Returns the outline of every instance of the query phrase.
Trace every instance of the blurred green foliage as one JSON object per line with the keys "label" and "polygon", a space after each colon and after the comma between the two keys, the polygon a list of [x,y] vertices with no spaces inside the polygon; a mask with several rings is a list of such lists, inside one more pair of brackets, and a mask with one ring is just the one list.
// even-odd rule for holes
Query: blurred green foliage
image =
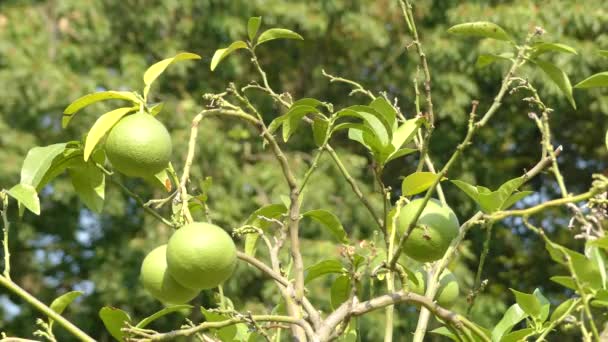
{"label": "blurred green foliage", "polygon": [[[405,50],[410,41],[397,1],[184,0],[86,0],[4,0],[0,5],[0,186],[5,189],[17,183],[22,160],[31,147],[81,138],[98,115],[110,109],[109,104],[94,105],[74,119],[67,130],[60,129],[61,112],[72,101],[83,94],[104,89],[141,89],[141,76],[148,65],[183,50],[203,55],[203,61],[179,63],[169,68],[152,90],[153,100],[167,103],[158,118],[169,127],[175,144],[174,164],[180,171],[185,153],[191,118],[202,108],[202,93],[222,91],[230,80],[242,86],[258,78],[247,57],[237,52],[211,73],[208,64],[214,51],[246,36],[246,18],[261,14],[264,27],[281,26],[301,33],[305,41],[272,41],[259,49],[260,59],[274,87],[299,97],[315,97],[339,107],[368,102],[343,85],[329,83],[320,70],[357,80],[374,91],[386,91],[408,116],[413,114],[413,81],[418,74],[416,53]],[[109,186],[103,214],[91,214],[76,197],[68,180],[61,178],[42,190],[42,217],[27,213],[22,221],[12,212],[11,248],[13,280],[45,302],[73,289],[86,291],[65,313],[72,321],[104,342],[110,339],[96,313],[104,304],[119,307],[142,319],[162,306],[144,293],[137,280],[143,255],[168,239],[170,231],[146,215],[115,186]],[[608,12],[603,1],[429,1],[415,3],[415,13],[432,72],[435,107],[439,117],[430,153],[441,166],[464,134],[471,99],[481,100],[480,111],[489,107],[506,66],[499,63],[483,69],[474,68],[476,57],[483,52],[499,53],[508,50],[503,42],[456,39],[445,32],[448,27],[464,21],[485,20],[496,22],[520,39],[537,24],[546,30],[545,40],[566,43],[579,50],[579,55],[545,55],[566,71],[573,83],[608,68],[608,61],[594,52],[608,46]],[[208,198],[214,222],[228,229],[241,225],[252,211],[268,203],[279,203],[287,188],[270,152],[263,148],[255,130],[233,119],[206,119],[201,125],[193,179],[213,178]],[[531,293],[536,286],[557,303],[569,294],[547,279],[561,271],[551,264],[541,242],[516,220],[508,220],[496,227],[484,276],[490,283],[473,310],[473,320],[491,328],[514,300],[508,287]],[[554,143],[565,145],[559,161],[571,193],[588,189],[591,173],[604,171],[607,157],[603,142],[608,101],[604,90],[574,91],[579,110],[572,110],[557,88],[541,74],[530,67],[525,72],[553,109]],[[539,134],[522,99],[527,94],[512,94],[490,125],[482,130],[467,155],[447,176],[494,188],[535,164],[540,155]],[[303,209],[332,209],[356,239],[371,239],[374,223],[329,158],[323,158],[312,180]],[[241,265],[224,290],[239,309],[268,313],[279,298],[270,281],[252,269]],[[0,291],[0,331],[31,338],[37,311]],[[368,195],[375,191],[366,153],[351,141],[336,139],[334,143],[349,169]],[[485,232],[474,230],[452,268],[465,292],[471,287]],[[302,224],[306,265],[339,254],[337,245],[318,225]],[[286,146],[289,159],[296,169],[304,170],[315,147],[309,130],[299,130]],[[562,211],[547,212],[541,221],[553,240],[577,248],[567,227],[567,214]],[[401,178],[414,170],[417,163],[414,155],[389,163],[384,182],[398,189]],[[446,188],[449,203],[462,221],[476,210],[473,203],[449,183]],[[398,305],[396,335],[406,340],[415,325],[416,306]],[[376,341],[382,339],[381,312],[360,319],[361,341]],[[538,193],[525,202],[529,205],[557,194],[553,178],[541,174],[528,187]],[[311,298],[325,311],[330,310],[327,294],[330,283],[328,278],[310,283]],[[272,101],[261,94],[253,97],[268,122],[282,112]],[[146,199],[164,195],[137,180],[125,180],[131,189]],[[166,331],[178,326],[181,318],[171,315],[154,323],[154,327]],[[210,290],[197,299],[196,304],[215,305],[213,294]],[[379,283],[364,290],[371,295],[379,293],[384,287]],[[464,312],[466,305],[464,294],[455,309]],[[60,329],[56,329],[59,340],[69,340]],[[370,195],[380,206],[379,195]]]}

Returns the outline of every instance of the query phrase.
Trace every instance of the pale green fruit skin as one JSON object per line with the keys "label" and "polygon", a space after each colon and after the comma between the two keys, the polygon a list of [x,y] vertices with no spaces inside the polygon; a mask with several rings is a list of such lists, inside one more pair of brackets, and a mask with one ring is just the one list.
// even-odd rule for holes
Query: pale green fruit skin
{"label": "pale green fruit skin", "polygon": [[184,287],[171,277],[167,272],[166,253],[167,245],[163,245],[156,248],[145,257],[142,263],[140,274],[140,280],[145,288],[153,297],[166,304],[183,304],[189,302],[198,295],[199,291]]}
{"label": "pale green fruit skin", "polygon": [[[443,206],[437,199],[430,199],[419,218],[416,226],[412,231],[403,248],[404,253],[413,259],[420,262],[431,262],[440,259],[444,254],[449,246],[450,242],[457,236],[459,229],[459,223],[455,213],[447,206]],[[416,199],[409,203],[401,209],[399,217],[399,229],[402,235],[406,232],[407,228],[423,202],[423,199]],[[421,228],[426,225],[426,229]]]}
{"label": "pale green fruit skin", "polygon": [[[439,305],[445,308],[449,308],[454,305],[459,296],[459,286],[456,277],[448,270],[444,270],[439,279],[439,287],[435,297],[435,299]],[[427,272],[421,269],[417,269],[414,273],[416,277],[417,284],[410,280],[408,284],[410,291],[420,295],[424,295],[426,290],[426,284]]]}
{"label": "pale green fruit skin", "polygon": [[167,258],[168,270],[172,277],[184,286],[194,289],[210,289],[218,286],[231,276],[236,266],[236,248],[232,239],[222,228],[208,223],[195,222],[184,226],[174,233],[169,240],[167,250]]}
{"label": "pale green fruit skin", "polygon": [[105,147],[107,156],[115,169],[128,176],[145,178],[155,174],[166,168],[170,159],[172,152],[172,144],[170,135],[164,125],[150,114],[141,112],[123,117],[110,131],[106,140]]}

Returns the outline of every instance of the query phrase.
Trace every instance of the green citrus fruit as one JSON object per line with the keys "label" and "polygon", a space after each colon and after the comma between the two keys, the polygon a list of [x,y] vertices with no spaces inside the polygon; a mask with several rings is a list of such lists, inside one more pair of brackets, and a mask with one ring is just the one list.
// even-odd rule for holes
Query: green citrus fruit
{"label": "green citrus fruit", "polygon": [[[439,287],[435,297],[435,299],[440,306],[447,308],[453,306],[459,296],[459,285],[453,273],[445,269],[439,279]],[[410,291],[420,295],[424,295],[426,290],[426,284],[427,272],[422,269],[419,269],[414,272],[416,278],[416,282],[411,280],[408,282]]]}
{"label": "green citrus fruit", "polygon": [[156,248],[145,257],[141,267],[140,280],[143,284],[144,288],[155,298],[164,303],[169,304],[182,304],[188,302],[198,295],[199,291],[184,287],[171,277],[167,272],[166,253],[167,245],[163,245]]}
{"label": "green citrus fruit", "polygon": [[167,250],[167,256],[168,270],[172,277],[184,286],[194,289],[207,289],[216,287],[229,278],[232,274],[236,265],[236,248],[232,239],[222,228],[208,223],[196,222],[183,226],[174,233],[169,240]]}
{"label": "green citrus fruit", "polygon": [[[422,262],[430,262],[440,259],[444,254],[449,246],[450,242],[457,236],[459,229],[459,223],[457,218],[453,211],[447,206],[442,205],[438,200],[431,199],[427,204],[405,244],[403,249],[404,253],[413,259]],[[401,209],[398,223],[401,234],[405,233],[408,227],[422,204],[423,199],[416,199],[409,203]]]}
{"label": "green citrus fruit", "polygon": [[156,174],[164,169],[168,165],[172,152],[172,144],[170,135],[164,125],[150,114],[140,112],[122,118],[110,131],[106,140],[105,147],[108,158],[116,170],[128,176],[137,177],[144,177]]}

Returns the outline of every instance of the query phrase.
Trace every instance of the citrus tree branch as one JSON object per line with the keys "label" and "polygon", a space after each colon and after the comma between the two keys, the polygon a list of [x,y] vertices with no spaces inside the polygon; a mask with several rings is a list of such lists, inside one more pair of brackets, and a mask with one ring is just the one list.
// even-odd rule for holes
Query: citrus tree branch
{"label": "citrus tree branch", "polygon": [[264,322],[269,322],[284,323],[301,327],[305,333],[309,341],[313,342],[318,341],[313,329],[307,322],[302,319],[295,318],[290,316],[270,315],[241,315],[222,321],[209,322],[205,322],[190,328],[176,330],[164,333],[160,333],[152,332],[131,327],[124,330],[135,336],[132,341],[144,342],[159,341],[166,341],[175,339],[179,337],[185,337],[194,335],[198,333],[212,329],[217,329],[241,323]]}
{"label": "citrus tree branch", "polygon": [[0,193],[0,200],[2,203],[2,210],[0,210],[0,215],[2,216],[3,228],[3,240],[4,262],[4,266],[3,275],[10,281],[10,259],[9,238],[9,234],[10,224],[8,220],[8,197],[4,189]]}
{"label": "citrus tree branch", "polygon": [[35,297],[4,276],[0,276],[0,285],[6,288],[44,314],[55,321],[64,328],[72,335],[81,341],[90,342],[94,342],[96,341],[72,323],[54,311]]}

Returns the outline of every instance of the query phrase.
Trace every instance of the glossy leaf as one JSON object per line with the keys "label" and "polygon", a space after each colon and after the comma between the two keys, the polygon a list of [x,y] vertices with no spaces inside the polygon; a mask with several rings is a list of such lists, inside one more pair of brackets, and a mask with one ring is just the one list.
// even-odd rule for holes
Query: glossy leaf
{"label": "glossy leaf", "polygon": [[[388,123],[382,121],[385,119],[378,113],[374,111],[376,114],[369,111],[358,111],[353,109],[350,107],[342,110],[335,114],[337,118],[352,117],[361,119],[367,127],[371,129],[372,135],[370,138],[377,140],[382,147],[386,146],[390,141],[389,128]],[[378,118],[381,117],[382,119]]]}
{"label": "glossy leaf", "polygon": [[155,116],[159,114],[162,110],[164,107],[164,103],[160,102],[162,103],[158,103],[150,107],[149,111],[150,115]]}
{"label": "glossy leaf", "polygon": [[573,278],[569,276],[552,276],[554,277],[550,277],[550,280],[565,287],[574,290],[578,289],[577,288],[575,282]]}
{"label": "glossy leaf", "polygon": [[409,175],[403,179],[401,187],[402,189],[402,196],[411,196],[422,192],[430,188],[432,184],[436,181],[439,175],[431,172],[416,172]]}
{"label": "glossy leaf", "polygon": [[538,60],[534,60],[534,63],[538,65],[552,81],[556,84],[566,97],[569,102],[574,109],[576,109],[576,105],[572,93],[572,87],[569,79],[565,72],[553,64],[546,62]]}
{"label": "glossy leaf", "polygon": [[[231,325],[218,329],[210,329],[223,341],[234,341],[234,337],[236,336],[237,330],[236,325]],[[205,321],[210,322],[216,322],[223,321],[229,319],[229,317],[206,309],[201,306],[201,311],[205,318]]]}
{"label": "glossy leaf", "polygon": [[378,97],[372,101],[368,106],[372,108],[382,115],[386,119],[392,129],[396,124],[396,119],[397,113],[394,107],[383,97]]}
{"label": "glossy leaf", "polygon": [[74,189],[79,197],[88,208],[94,212],[99,213],[102,211],[105,198],[105,174],[92,163],[84,163],[84,162],[77,166],[69,169],[69,172]]}
{"label": "glossy leaf", "polygon": [[348,300],[351,290],[351,281],[349,277],[345,275],[343,275],[336,278],[333,283],[330,290],[331,300],[331,305],[334,310],[347,300]]}
{"label": "glossy leaf", "polygon": [[466,36],[474,36],[494,39],[506,41],[512,41],[512,39],[506,32],[506,31],[499,26],[495,24],[490,22],[481,21],[479,22],[472,22],[460,24],[451,27],[446,31],[452,34]]}
{"label": "glossy leaf", "polygon": [[505,334],[509,333],[514,326],[527,317],[527,315],[518,304],[514,304],[506,311],[502,318],[498,323],[492,330],[492,341],[499,341]]}
{"label": "glossy leaf", "polygon": [[601,72],[593,75],[580,82],[573,87],[577,88],[587,88],[604,87],[608,87],[608,71],[606,72]]}
{"label": "glossy leaf", "polygon": [[324,260],[317,263],[307,268],[305,274],[306,272],[305,279],[305,283],[308,283],[313,280],[319,277],[327,274],[336,273],[343,273],[346,271],[340,261],[332,259],[328,260]]}
{"label": "glossy leaf", "polygon": [[322,209],[318,209],[309,211],[303,214],[303,217],[308,217],[320,223],[324,226],[329,229],[329,230],[339,242],[346,243],[348,241],[345,230],[337,216],[330,212],[326,210]]}
{"label": "glossy leaf", "polygon": [[475,66],[478,68],[483,68],[497,61],[509,61],[514,57],[513,53],[503,53],[499,54],[482,54],[478,56]]}
{"label": "glossy leaf", "polygon": [[410,119],[397,128],[393,134],[391,145],[397,150],[401,148],[405,144],[411,142],[414,138],[417,131],[421,125],[425,121],[420,118],[413,118],[415,119]]}
{"label": "glossy leaf", "polygon": [[174,312],[181,311],[194,308],[190,305],[183,304],[181,305],[173,305],[160,310],[153,314],[145,318],[138,323],[136,327],[142,329],[154,321],[164,316]]}
{"label": "glossy leaf", "polygon": [[303,40],[303,37],[297,33],[287,29],[277,28],[272,28],[263,32],[258,38],[256,45],[257,46],[269,41],[277,39],[290,39]]}
{"label": "glossy leaf", "polygon": [[211,71],[214,71],[219,63],[225,58],[233,52],[240,49],[247,49],[247,44],[242,41],[235,41],[226,48],[216,50],[212,58],[210,66]]}
{"label": "glossy leaf", "polygon": [[552,313],[550,318],[550,322],[553,322],[558,320],[562,318],[562,316],[575,304],[575,300],[574,298],[570,298],[560,304]]}
{"label": "glossy leaf", "polygon": [[385,163],[387,163],[393,160],[398,158],[412,153],[418,151],[417,149],[407,148],[402,148],[392,153],[388,156],[384,162]]}
{"label": "glossy leaf", "polygon": [[500,342],[516,342],[527,341],[526,337],[533,335],[534,335],[536,329],[532,328],[523,328],[525,329],[518,330],[507,334],[500,339]]}
{"label": "glossy leaf", "polygon": [[319,118],[314,118],[312,124],[313,136],[316,146],[320,147],[324,144],[328,136],[329,130],[329,123],[327,120]]}
{"label": "glossy leaf", "polygon": [[[64,294],[55,299],[50,305],[50,308],[57,313],[61,315],[68,306],[77,298],[81,296],[84,293],[80,291],[72,291]],[[49,317],[49,324],[52,330],[54,320]]]}
{"label": "glossy leaf", "polygon": [[453,341],[460,341],[460,339],[446,327],[444,326],[445,327],[440,327],[430,331],[430,333],[436,334],[441,336],[446,337]]}
{"label": "glossy leaf", "polygon": [[99,117],[93,125],[86,138],[84,150],[84,159],[86,162],[96,146],[103,136],[105,136],[118,121],[127,114],[136,110],[136,107],[122,107],[124,108],[119,108],[106,113]]}
{"label": "glossy leaf", "polygon": [[541,42],[532,45],[532,51],[530,55],[531,58],[534,58],[544,53],[549,52],[560,52],[572,54],[577,55],[577,51],[573,48],[567,45],[560,43],[551,43]]}
{"label": "glossy leaf", "polygon": [[117,308],[106,306],[99,311],[99,315],[105,326],[108,332],[116,339],[121,342],[125,341],[124,337],[125,337],[124,333],[120,330],[125,326],[125,322],[131,322],[129,315],[125,312]]}
{"label": "glossy leaf", "polygon": [[259,17],[253,17],[249,18],[247,27],[248,29],[248,36],[251,42],[253,42],[261,24],[262,16],[257,16]]}
{"label": "glossy leaf", "polygon": [[192,53],[186,52],[182,52],[171,58],[168,58],[158,62],[149,67],[144,73],[143,78],[145,86],[144,91],[144,98],[146,99],[152,83],[165,71],[168,66],[177,61],[198,59],[202,59],[199,55]]}
{"label": "glossy leaf", "polygon": [[550,303],[548,299],[544,296],[538,288],[534,290],[533,294],[538,300],[540,304],[540,310],[539,315],[535,316],[541,322],[545,322],[549,316],[550,308]]}
{"label": "glossy leaf", "polygon": [[38,195],[35,188],[33,186],[26,184],[17,184],[7,191],[8,194],[19,202],[19,203],[32,212],[37,215],[40,215],[40,203]]}
{"label": "glossy leaf", "polygon": [[509,289],[514,293],[517,303],[524,312],[533,317],[536,317],[540,315],[541,304],[538,298],[532,294],[529,294],[517,291],[513,289]]}
{"label": "glossy leaf", "polygon": [[142,102],[136,95],[130,92],[122,91],[103,91],[86,95],[76,100],[69,105],[64,111],[62,122],[62,127],[65,128],[71,120],[74,114],[83,108],[87,106],[97,102],[106,100],[117,99],[129,101],[134,104],[138,105]]}
{"label": "glossy leaf", "polygon": [[35,147],[29,150],[23,162],[21,172],[20,183],[30,185],[36,188],[38,188],[47,172],[53,164],[53,161],[65,151],[67,143],[60,143],[42,147]]}
{"label": "glossy leaf", "polygon": [[319,113],[319,110],[314,107],[303,105],[299,105],[301,106],[291,107],[287,113],[283,115],[284,118],[282,128],[282,136],[284,141],[287,142],[299,126],[302,119],[305,115],[313,113]]}
{"label": "glossy leaf", "polygon": [[83,160],[83,153],[81,148],[78,146],[76,147],[68,147],[60,154],[54,159],[50,167],[46,172],[44,176],[36,188],[38,192],[47,184],[52,180],[63,173],[66,169],[79,165]]}

